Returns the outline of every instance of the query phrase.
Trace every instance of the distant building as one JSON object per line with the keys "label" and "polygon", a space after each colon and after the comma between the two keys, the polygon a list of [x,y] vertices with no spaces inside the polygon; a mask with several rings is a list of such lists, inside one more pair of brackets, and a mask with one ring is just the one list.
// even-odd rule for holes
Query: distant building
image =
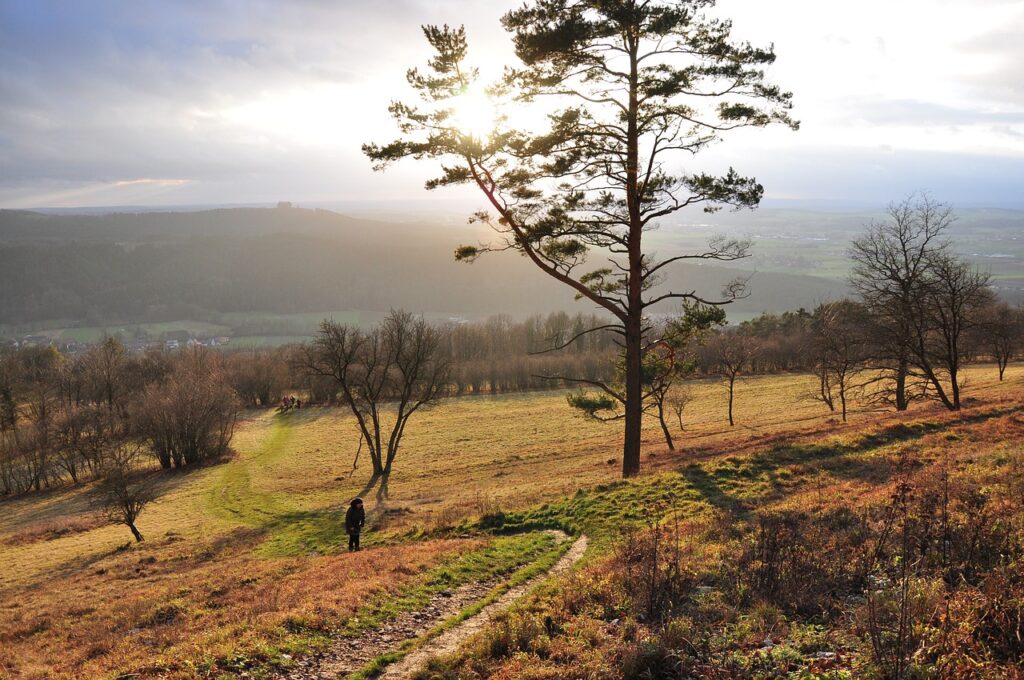
{"label": "distant building", "polygon": [[47,346],[52,344],[52,341],[50,337],[45,335],[27,335],[22,339],[21,346],[25,347],[40,346]]}

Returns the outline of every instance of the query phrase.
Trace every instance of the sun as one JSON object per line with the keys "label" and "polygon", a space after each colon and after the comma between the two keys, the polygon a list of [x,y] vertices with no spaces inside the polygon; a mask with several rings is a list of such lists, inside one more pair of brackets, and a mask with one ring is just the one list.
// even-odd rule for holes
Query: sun
{"label": "sun", "polygon": [[492,134],[498,122],[499,115],[494,101],[483,92],[476,90],[469,90],[451,100],[452,113],[450,119],[451,125],[464,134],[479,140],[485,140]]}

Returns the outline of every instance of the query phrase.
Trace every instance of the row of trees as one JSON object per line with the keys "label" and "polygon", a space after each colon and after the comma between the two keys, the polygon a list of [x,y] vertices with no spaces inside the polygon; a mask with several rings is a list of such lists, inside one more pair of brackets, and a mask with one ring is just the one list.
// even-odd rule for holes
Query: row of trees
{"label": "row of trees", "polygon": [[184,467],[227,452],[241,405],[230,379],[228,367],[219,353],[198,349],[172,355],[156,352],[132,357],[116,339],[110,338],[82,354],[66,357],[51,347],[30,347],[0,355],[0,493],[12,494],[105,477],[131,478],[137,471],[141,457],[152,455],[163,468]]}
{"label": "row of trees", "polygon": [[[306,391],[307,400],[343,404],[353,410],[374,467],[371,486],[379,481],[382,496],[410,416],[442,396],[574,386],[583,388],[568,397],[571,405],[600,420],[625,419],[625,367],[615,333],[601,331],[603,317],[554,315],[517,322],[502,316],[471,324],[433,326],[409,313],[393,312],[382,325],[369,331],[326,322],[314,342],[304,347],[222,354],[204,351],[131,356],[112,338],[81,355],[64,357],[51,348],[29,348],[0,358],[0,491],[17,493],[106,474],[111,460],[152,454],[164,468],[187,466],[228,451],[239,406],[273,406],[292,388]],[[914,398],[935,398],[950,408],[959,408],[961,365],[979,356],[995,358],[1001,379],[1007,364],[1022,348],[1024,313],[994,299],[983,285],[985,278],[951,256],[944,242],[933,239],[916,286],[918,314],[901,344],[893,344],[893,328],[905,318],[887,314],[879,296],[821,304],[816,310],[764,315],[735,327],[726,327],[722,307],[689,302],[677,317],[650,323],[652,342],[643,356],[642,413],[657,417],[670,450],[675,447],[672,422],[682,431],[684,410],[691,399],[686,380],[719,376],[726,387],[728,421],[733,426],[735,385],[743,374],[792,370],[813,371],[819,380],[814,397],[845,418],[851,396],[895,403],[897,408]],[[907,222],[873,225],[867,236],[877,243]],[[935,206],[927,202],[916,207],[925,221]],[[970,284],[969,290],[947,285],[949,280]]]}

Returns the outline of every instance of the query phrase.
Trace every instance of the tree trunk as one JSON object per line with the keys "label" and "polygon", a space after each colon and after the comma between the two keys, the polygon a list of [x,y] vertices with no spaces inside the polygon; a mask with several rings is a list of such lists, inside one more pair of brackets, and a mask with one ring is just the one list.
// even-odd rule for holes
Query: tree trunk
{"label": "tree trunk", "polygon": [[896,376],[895,395],[896,407],[897,411],[905,411],[908,407],[908,401],[906,397],[906,381],[909,368],[906,357],[900,357]]}
{"label": "tree trunk", "polygon": [[671,451],[675,450],[674,444],[664,416],[664,405],[663,400],[658,400],[658,416],[661,427],[663,431],[668,449]]}
{"label": "tree trunk", "polygon": [[626,371],[625,420],[623,447],[623,464],[622,471],[624,478],[638,474],[640,470],[641,431],[642,417],[642,356],[640,319],[631,315],[626,325],[625,352]]}
{"label": "tree trunk", "polygon": [[134,537],[137,542],[143,542],[144,538],[133,522],[126,522]]}
{"label": "tree trunk", "polygon": [[628,45],[630,62],[629,89],[629,101],[626,119],[626,199],[629,216],[628,253],[627,312],[624,325],[626,374],[625,395],[625,421],[623,451],[623,477],[630,477],[639,473],[643,406],[642,377],[643,255],[641,247],[642,229],[639,188],[639,130],[638,123],[639,111],[637,42],[630,40]]}
{"label": "tree trunk", "polygon": [[730,426],[734,426],[733,408],[734,398],[734,394],[735,374],[729,376],[728,410],[728,417]]}
{"label": "tree trunk", "polygon": [[952,398],[949,406],[950,410],[958,411],[961,407],[960,398],[960,387],[958,383],[958,372],[956,368],[950,370],[951,392]]}

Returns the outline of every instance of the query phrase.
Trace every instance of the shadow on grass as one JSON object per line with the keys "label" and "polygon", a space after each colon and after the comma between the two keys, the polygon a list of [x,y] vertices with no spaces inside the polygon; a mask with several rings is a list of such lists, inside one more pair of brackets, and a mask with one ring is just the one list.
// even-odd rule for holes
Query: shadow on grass
{"label": "shadow on grass", "polygon": [[700,495],[702,499],[715,508],[737,515],[747,515],[750,511],[749,504],[731,495],[724,490],[721,483],[722,479],[731,475],[720,470],[720,474],[713,475],[699,465],[690,465],[682,470],[681,474]]}
{"label": "shadow on grass", "polygon": [[[460,532],[502,534],[556,528],[572,533],[587,532],[592,538],[611,537],[627,527],[648,521],[654,513],[680,507],[685,512],[703,507],[715,508],[741,518],[750,516],[758,504],[790,494],[795,486],[815,477],[792,468],[805,465],[839,478],[854,479],[874,484],[892,477],[891,456],[858,456],[897,443],[915,440],[965,423],[980,422],[1020,410],[1009,408],[971,414],[953,420],[900,423],[860,437],[851,443],[798,444],[778,445],[763,453],[686,466],[675,474],[601,485],[549,503],[522,510],[493,513],[459,526],[425,533],[414,529],[405,534],[366,532],[363,545],[380,545]],[[279,513],[259,525],[269,536],[260,550],[269,555],[331,554],[345,549],[347,542],[343,507]],[[384,517],[368,517],[370,526]]]}

